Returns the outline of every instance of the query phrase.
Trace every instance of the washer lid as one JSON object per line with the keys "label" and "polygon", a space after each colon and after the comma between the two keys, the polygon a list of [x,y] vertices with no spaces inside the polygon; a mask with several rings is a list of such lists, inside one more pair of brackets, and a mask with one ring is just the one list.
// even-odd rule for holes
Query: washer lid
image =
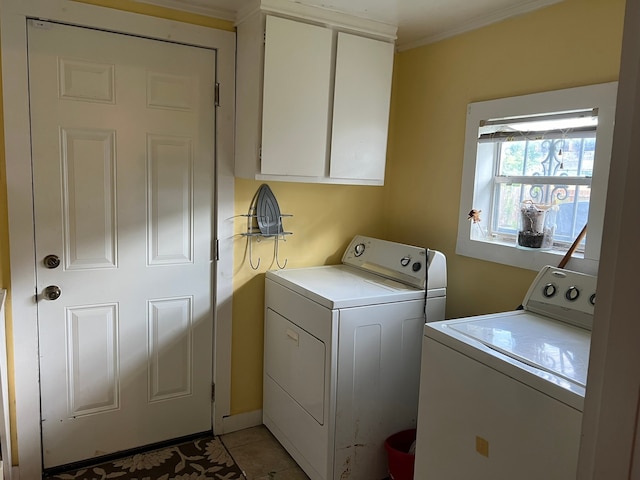
{"label": "washer lid", "polygon": [[[425,326],[425,335],[431,337],[508,374],[580,409],[582,398],[578,401],[569,399],[563,394],[558,395],[557,386],[583,397],[586,385],[591,335],[588,330],[561,322],[547,317],[525,311],[515,311],[492,315],[488,315],[430,323]],[[511,366],[517,366],[520,372],[514,370]],[[533,375],[523,375],[522,371]]]}
{"label": "washer lid", "polygon": [[454,324],[449,328],[479,341],[491,348],[536,368],[547,370],[571,382],[586,387],[590,340],[590,334],[587,330],[532,314],[523,314],[515,319],[507,316],[482,319]]}
{"label": "washer lid", "polygon": [[424,299],[425,291],[367,272],[345,265],[336,265],[272,271],[266,272],[266,278],[276,282],[331,309],[379,304],[419,299]]}

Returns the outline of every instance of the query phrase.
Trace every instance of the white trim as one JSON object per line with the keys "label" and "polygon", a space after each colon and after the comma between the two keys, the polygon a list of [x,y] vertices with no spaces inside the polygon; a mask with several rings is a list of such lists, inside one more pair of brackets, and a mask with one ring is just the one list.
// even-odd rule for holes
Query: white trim
{"label": "white trim", "polygon": [[224,20],[229,21],[234,21],[236,17],[236,13],[235,10],[215,7],[210,2],[199,0],[135,0],[135,2],[149,4],[171,9]]}
{"label": "white trim", "polygon": [[640,15],[640,0],[627,0],[626,5],[616,119],[602,246],[602,250],[592,337],[577,478],[584,480],[611,479],[640,479],[640,349],[640,330],[638,326],[638,290],[637,285],[640,262],[637,247],[640,228],[629,216],[634,214],[640,201],[640,190],[637,183],[640,173],[640,138],[637,133],[640,122],[640,73],[638,66],[640,59],[640,30],[636,27]]}
{"label": "white trim", "polygon": [[293,2],[286,0],[262,0],[261,5],[262,11],[269,13],[275,13],[285,15],[290,15],[310,21],[322,23],[326,26],[361,33],[377,34],[383,37],[395,40],[397,30],[397,26],[336,11]]}
{"label": "white trim", "polygon": [[235,79],[235,33],[65,0],[0,0],[0,43],[2,51],[5,144],[9,221],[12,308],[14,359],[15,407],[19,462],[19,475],[26,479],[41,478],[41,454],[38,357],[36,305],[34,300],[35,272],[33,210],[31,191],[30,139],[27,72],[26,17],[33,17],[217,49],[217,80],[221,85],[221,106],[216,109],[217,165],[217,210],[216,220],[220,245],[220,258],[216,274],[216,316],[214,372],[218,398],[214,407],[214,428],[222,428],[222,419],[230,412],[231,311],[233,263],[233,228],[228,219],[233,216],[233,142]]}
{"label": "white trim", "polygon": [[[342,28],[353,28],[357,31],[364,32],[376,31],[388,38],[396,38],[398,27],[382,20],[360,17],[355,14],[348,14],[288,0],[262,0],[262,10],[266,12],[280,14],[285,16],[289,15],[312,21],[327,21],[331,23],[337,18],[351,18],[348,22],[343,24]],[[454,27],[409,42],[397,44],[397,51],[404,51],[433,43],[481,28],[510,18],[529,13],[538,9],[558,3],[564,0],[531,0],[526,2],[501,8],[495,11],[472,18],[464,22],[457,23]],[[236,10],[212,7],[203,0],[135,0],[139,2],[156,5],[197,14],[229,20],[235,20],[236,24],[242,22],[248,16],[260,9],[260,0],[255,0]]]}
{"label": "white trim", "polygon": [[373,19],[360,17],[356,15],[288,0],[252,0],[240,8],[233,9],[217,8],[212,6],[201,0],[135,0],[141,3],[151,4],[178,10],[231,21],[235,20],[236,25],[243,22],[246,18],[259,11],[305,20],[309,22],[335,28],[373,35],[389,40],[396,39],[397,26],[386,22]]}
{"label": "white trim", "polygon": [[475,17],[465,22],[457,23],[455,27],[442,31],[433,35],[427,36],[417,40],[405,43],[397,43],[397,51],[404,51],[440,41],[499,22],[504,20],[531,12],[535,10],[561,2],[562,0],[533,0],[502,8],[499,10]]}
{"label": "white trim", "polygon": [[0,461],[0,479],[7,480],[11,480],[12,476],[12,472],[10,460],[12,456],[12,448],[10,432],[10,423],[8,389],[8,374],[6,325],[5,304],[7,293],[6,289],[0,289],[0,391],[0,451],[2,455],[2,459],[8,459],[5,473],[4,461]]}
{"label": "white trim", "polygon": [[257,426],[263,424],[263,410],[256,410],[253,411],[235,415],[226,417],[223,420],[223,427],[219,434],[225,434],[240,430]]}
{"label": "white trim", "polygon": [[288,0],[254,0],[238,12],[236,24],[241,23],[257,11],[302,20],[327,27],[349,32],[362,34],[384,40],[391,41],[396,40],[397,26],[379,21],[363,18],[350,14],[295,2]]}

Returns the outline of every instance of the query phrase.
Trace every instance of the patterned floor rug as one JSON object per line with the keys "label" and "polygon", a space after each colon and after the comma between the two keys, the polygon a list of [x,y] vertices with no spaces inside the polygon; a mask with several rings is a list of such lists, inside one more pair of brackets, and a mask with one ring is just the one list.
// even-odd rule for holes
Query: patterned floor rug
{"label": "patterned floor rug", "polygon": [[97,465],[44,477],[48,479],[65,480],[104,480],[108,479],[133,480],[246,480],[241,470],[234,461],[220,440],[214,437],[206,437],[189,442],[160,449],[137,454]]}

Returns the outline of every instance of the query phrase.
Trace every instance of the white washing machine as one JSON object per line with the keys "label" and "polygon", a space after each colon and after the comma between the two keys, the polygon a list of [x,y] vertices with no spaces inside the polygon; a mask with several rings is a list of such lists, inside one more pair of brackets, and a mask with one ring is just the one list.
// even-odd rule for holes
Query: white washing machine
{"label": "white washing machine", "polygon": [[266,273],[264,386],[263,422],[312,480],[379,480],[388,476],[384,441],[390,434],[417,426],[417,415],[422,334],[426,316],[427,321],[443,320],[446,300],[446,260],[441,252],[356,235],[344,254],[341,265],[272,271]]}
{"label": "white washing machine", "polygon": [[415,480],[540,480],[573,480],[576,475],[597,277],[546,266],[539,273],[526,295],[522,310],[444,321],[425,325],[424,332],[415,474]]}

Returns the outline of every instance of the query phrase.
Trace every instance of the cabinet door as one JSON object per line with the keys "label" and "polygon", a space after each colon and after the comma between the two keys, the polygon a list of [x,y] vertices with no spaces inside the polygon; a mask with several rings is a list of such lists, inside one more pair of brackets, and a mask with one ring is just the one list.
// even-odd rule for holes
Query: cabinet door
{"label": "cabinet door", "polygon": [[393,44],[340,32],[338,36],[331,150],[330,173],[331,178],[384,180],[389,112],[394,50]]}
{"label": "cabinet door", "polygon": [[332,32],[328,29],[280,18],[268,16],[266,20],[266,39],[264,65],[262,148],[261,174],[308,176],[325,176],[328,140],[330,77],[331,68]]}

